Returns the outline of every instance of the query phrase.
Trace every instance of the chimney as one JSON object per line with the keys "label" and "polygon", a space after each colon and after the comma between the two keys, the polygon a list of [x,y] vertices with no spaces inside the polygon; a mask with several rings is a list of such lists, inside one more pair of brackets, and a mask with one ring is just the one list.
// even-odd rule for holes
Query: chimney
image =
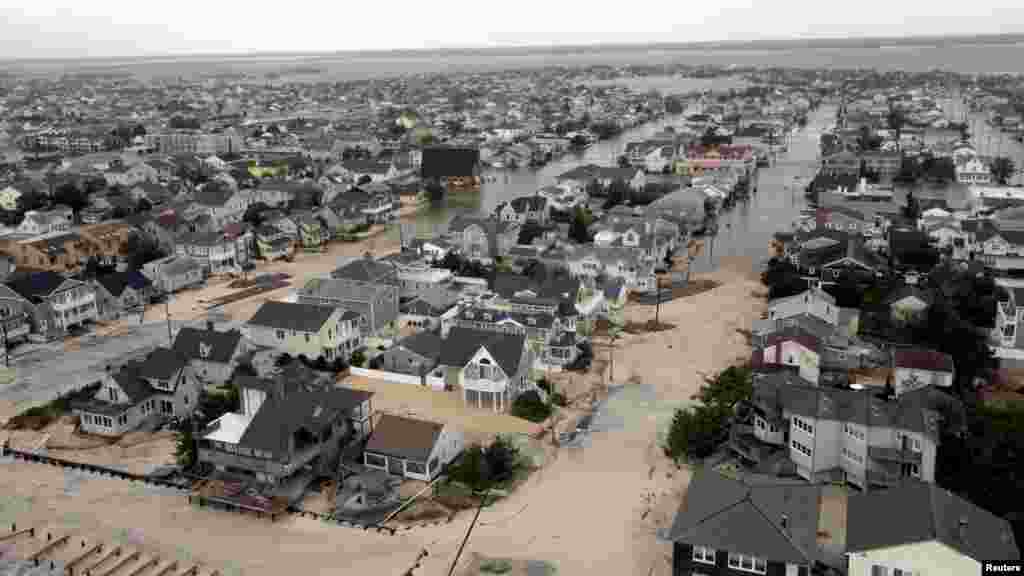
{"label": "chimney", "polygon": [[211,320],[207,320],[206,324],[207,330],[212,331],[214,330],[214,322]]}
{"label": "chimney", "polygon": [[962,542],[966,542],[967,538],[968,518],[965,516],[961,516],[959,520],[959,537]]}

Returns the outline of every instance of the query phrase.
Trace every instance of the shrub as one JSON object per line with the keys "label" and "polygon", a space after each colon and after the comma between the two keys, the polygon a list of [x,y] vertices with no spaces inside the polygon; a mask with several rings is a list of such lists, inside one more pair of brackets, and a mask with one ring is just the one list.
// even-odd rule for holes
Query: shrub
{"label": "shrub", "polygon": [[671,424],[664,448],[665,454],[676,462],[686,458],[704,458],[711,455],[727,434],[729,423],[728,413],[719,407],[698,405],[692,408],[677,409]]}
{"label": "shrub", "polygon": [[545,378],[542,378],[537,381],[537,386],[546,392],[550,394],[552,390],[551,385]]}
{"label": "shrub", "polygon": [[552,409],[549,405],[544,403],[537,392],[531,390],[524,393],[517,397],[512,406],[511,415],[528,420],[532,422],[542,422],[551,415]]}
{"label": "shrub", "polygon": [[566,407],[568,404],[568,399],[563,393],[559,392],[553,392],[549,397],[551,403],[556,406],[562,407]]}
{"label": "shrub", "polygon": [[520,467],[520,456],[519,449],[505,437],[498,436],[484,452],[484,456],[490,470],[492,482],[498,483],[510,480]]}
{"label": "shrub", "polygon": [[359,367],[363,366],[366,361],[365,353],[361,350],[357,350],[352,353],[350,360],[350,365],[353,366]]}
{"label": "shrub", "polygon": [[456,462],[451,465],[448,473],[449,479],[461,483],[474,490],[480,491],[488,489],[496,485],[513,479],[522,466],[522,462],[519,450],[511,441],[499,435],[485,450],[479,444],[475,444],[466,449]]}
{"label": "shrub", "polygon": [[493,574],[504,574],[508,572],[512,569],[512,564],[508,560],[494,559],[489,559],[482,562],[479,569],[480,573]]}

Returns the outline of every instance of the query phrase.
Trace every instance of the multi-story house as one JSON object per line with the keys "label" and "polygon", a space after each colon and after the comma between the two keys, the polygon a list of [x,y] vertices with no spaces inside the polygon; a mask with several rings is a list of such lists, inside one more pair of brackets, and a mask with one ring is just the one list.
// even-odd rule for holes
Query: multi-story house
{"label": "multi-story house", "polygon": [[845,532],[849,576],[895,576],[985,574],[984,565],[1006,561],[1019,564],[1020,556],[1012,527],[1008,521],[934,484],[908,483],[885,491],[850,495],[845,508],[848,512]]}
{"label": "multi-story house", "polygon": [[127,270],[100,275],[91,282],[95,291],[98,317],[104,320],[113,320],[118,318],[126,312],[138,309],[148,303],[154,292],[152,282],[137,270]]}
{"label": "multi-story house", "polygon": [[306,304],[331,307],[351,311],[358,316],[359,327],[364,337],[370,337],[388,328],[393,328],[399,316],[399,288],[392,284],[355,281],[348,278],[332,278],[330,279],[312,279],[298,292],[298,302]]}
{"label": "multi-story house", "polygon": [[160,293],[168,294],[203,284],[207,277],[207,269],[202,262],[191,257],[174,255],[159,259],[145,264],[141,271],[153,284],[154,288]]}
{"label": "multi-story house", "polygon": [[34,331],[46,337],[61,336],[71,327],[94,321],[98,318],[94,287],[84,282],[68,278],[58,273],[49,271],[42,271],[16,275],[7,281],[8,287],[32,305],[31,313]]}
{"label": "multi-story house", "polygon": [[519,394],[535,387],[528,377],[531,364],[529,350],[524,335],[485,331],[457,327],[452,329],[444,339],[439,362],[442,371],[446,369],[448,382],[462,393],[464,402],[471,407],[502,412],[508,410]]}
{"label": "multi-story house", "polygon": [[130,165],[118,164],[110,167],[103,175],[106,181],[109,186],[118,186],[126,188],[131,188],[143,182],[154,182],[158,180],[158,174],[156,170],[144,162],[140,162]]}
{"label": "multi-story house", "polygon": [[571,276],[592,282],[602,277],[623,279],[630,291],[640,293],[651,292],[656,288],[655,260],[647,256],[645,252],[638,248],[615,246],[586,245],[562,250],[552,250],[544,255],[546,261],[566,266]]}
{"label": "multi-story house", "polygon": [[397,217],[399,205],[389,187],[383,184],[371,183],[349,190],[333,199],[333,206],[345,205],[357,209],[366,223],[370,224],[390,222]]}
{"label": "multi-story house", "polygon": [[73,407],[80,420],[82,431],[92,434],[116,437],[136,429],[147,421],[189,418],[199,402],[200,387],[189,365],[173,351],[165,348],[157,348],[143,360],[129,362],[115,372],[108,368],[101,381],[101,386],[93,398]]}
{"label": "multi-story house", "polygon": [[528,222],[533,222],[544,226],[549,222],[550,208],[547,198],[539,195],[518,197],[508,202],[502,202],[495,208],[495,215],[498,220],[522,225]]}
{"label": "multi-story house", "polygon": [[331,306],[273,301],[266,301],[245,325],[243,334],[255,344],[279,350],[294,356],[303,355],[310,359],[322,357],[329,362],[339,358],[347,360],[355,350],[363,346],[363,338],[360,328],[361,316],[355,312]]}
{"label": "multi-story house", "polygon": [[[535,357],[540,359],[547,364],[562,365],[573,362],[578,354],[576,347],[575,330],[567,330],[560,319],[553,314],[541,312],[522,312],[479,306],[464,306],[455,314],[442,320],[441,331],[443,336],[449,334],[452,329],[459,327],[482,331],[524,335]],[[564,337],[567,332],[572,335],[568,340]]]}
{"label": "multi-story house", "polygon": [[341,175],[348,178],[357,183],[361,180],[368,178],[371,183],[384,182],[398,177],[398,171],[393,162],[383,162],[376,160],[344,160],[331,170]]}
{"label": "multi-story house", "polygon": [[59,207],[52,210],[44,211],[37,211],[33,210],[25,212],[24,219],[16,229],[16,233],[36,236],[55,233],[69,232],[73,224],[73,211],[67,207]]}
{"label": "multi-story house", "polygon": [[424,298],[440,304],[452,299],[452,285],[451,280],[454,275],[450,270],[432,267],[421,256],[409,251],[403,251],[381,258],[381,263],[391,263],[395,268],[396,275],[392,277],[397,281],[401,298],[409,298],[413,297]]}
{"label": "multi-story house", "polygon": [[255,229],[256,243],[257,251],[260,257],[267,261],[271,261],[281,259],[285,259],[291,257],[294,251],[294,241],[292,237],[283,231],[272,225],[264,224]]}
{"label": "multi-story house", "polygon": [[126,267],[128,262],[128,241],[134,229],[130,224],[122,222],[109,222],[100,224],[89,225],[79,228],[78,234],[92,246],[92,255],[98,258],[101,264],[112,266]]}
{"label": "multi-story house", "polygon": [[893,486],[909,478],[933,483],[937,450],[943,427],[961,426],[962,405],[953,397],[932,386],[909,391],[890,398],[881,397],[872,390],[858,390],[808,385],[789,373],[755,374],[754,394],[749,406],[741,410],[731,432],[730,447],[745,460],[759,464],[773,460],[772,454],[781,454],[792,464],[797,475],[812,482],[828,479],[845,481],[864,489]]}
{"label": "multi-story house", "polygon": [[176,255],[189,257],[200,263],[204,268],[207,274],[217,274],[235,271],[238,266],[236,241],[228,238],[220,231],[206,232],[186,233],[177,238],[175,244]]}
{"label": "multi-story house", "polygon": [[371,432],[372,392],[323,385],[315,386],[279,375],[275,380],[240,376],[237,382],[240,389],[241,411],[226,413],[200,432],[197,455],[198,462],[214,466],[216,470],[248,477],[263,485],[277,487],[311,465],[315,474],[330,476],[337,475],[341,452],[349,445],[367,437]]}
{"label": "multi-story house", "polygon": [[988,166],[977,157],[972,157],[964,162],[956,164],[956,178],[959,183],[964,184],[989,185],[992,181],[992,175]]}
{"label": "multi-story house", "polygon": [[177,333],[172,347],[177,354],[191,365],[197,378],[204,382],[219,384],[228,382],[240,358],[249,351],[250,347],[239,329],[221,331],[215,330],[212,322],[208,322],[204,329],[188,327],[181,328]]}
{"label": "multi-story house", "polygon": [[773,576],[810,576],[813,569],[831,566],[840,569],[844,567],[840,534],[845,532],[845,520],[822,504],[831,487],[817,485],[794,485],[783,480],[753,483],[727,477],[714,470],[705,468],[695,472],[666,537],[672,545],[672,575],[679,576],[769,574]]}
{"label": "multi-story house", "polygon": [[821,371],[821,361],[824,350],[824,343],[813,334],[797,326],[790,326],[764,336],[761,345],[753,348],[750,366],[756,370],[784,367],[795,368],[801,379],[813,384],[818,384]]}
{"label": "multi-story house", "polygon": [[6,339],[7,345],[27,340],[35,329],[35,320],[36,308],[33,303],[6,285],[0,284],[0,320],[3,324],[1,336]]}
{"label": "multi-story house", "polygon": [[1006,273],[1013,270],[1024,270],[1024,230],[1001,228],[989,225],[990,226],[979,226],[975,234],[975,251],[979,253],[977,258],[988,267],[1000,273]]}
{"label": "multi-story house", "polygon": [[201,188],[194,193],[194,201],[191,208],[194,214],[204,214],[210,217],[216,230],[229,224],[241,221],[247,209],[251,204],[249,198],[245,195],[219,183],[214,183]]}
{"label": "multi-story house", "polygon": [[788,297],[773,299],[768,303],[768,319],[773,321],[804,314],[812,315],[834,326],[838,326],[840,309],[836,304],[835,298],[823,290],[820,283],[801,293]]}
{"label": "multi-story house", "polygon": [[493,219],[463,216],[457,216],[448,225],[448,237],[459,249],[463,255],[472,260],[484,262],[492,262],[507,255],[510,248],[517,243],[520,228],[518,224]]}
{"label": "multi-story house", "polygon": [[[675,249],[678,236],[678,230],[655,230],[656,223],[653,219],[649,220],[639,220],[614,217],[595,226],[594,244],[598,246],[620,246],[642,250],[647,258],[656,261],[662,261]],[[669,227],[667,221],[664,226]]]}

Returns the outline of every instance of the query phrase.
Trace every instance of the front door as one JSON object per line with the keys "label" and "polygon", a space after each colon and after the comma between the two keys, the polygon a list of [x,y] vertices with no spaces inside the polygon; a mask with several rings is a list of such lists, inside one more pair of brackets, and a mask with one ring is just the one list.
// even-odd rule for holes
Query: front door
{"label": "front door", "polygon": [[404,476],[404,460],[398,458],[392,457],[388,457],[388,469],[390,473],[395,475]]}

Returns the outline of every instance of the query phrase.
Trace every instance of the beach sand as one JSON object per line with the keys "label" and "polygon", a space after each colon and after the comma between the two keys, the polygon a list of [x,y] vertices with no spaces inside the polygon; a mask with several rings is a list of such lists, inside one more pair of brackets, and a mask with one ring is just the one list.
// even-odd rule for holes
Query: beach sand
{"label": "beach sand", "polygon": [[[675,407],[688,403],[701,384],[701,374],[711,374],[750,354],[744,337],[735,330],[748,327],[764,308],[764,300],[751,296],[763,290],[741,261],[704,276],[722,283],[718,288],[661,305],[661,320],[676,325],[672,331],[626,336],[615,353],[616,381],[633,379],[607,401],[608,420],[616,425],[591,432],[584,447],[562,447],[513,494],[483,511],[459,565],[470,563],[474,553],[488,557],[552,562],[560,574],[671,574],[671,546],[656,539],[656,530],[669,526],[689,478],[687,469],[678,469],[662,455],[659,442]],[[184,496],[107,478],[85,477],[77,482],[74,498],[65,493],[65,471],[52,467],[18,462],[0,465],[0,522],[61,523],[77,530],[114,534],[131,526],[156,546],[171,553],[187,554],[232,573],[277,575],[282,573],[333,574],[339,573],[397,575],[410,569],[423,549],[429,551],[416,575],[446,574],[472,518],[472,511],[461,513],[451,524],[401,531],[394,536],[326,525],[316,520],[291,518],[272,523],[247,515],[191,507]],[[641,323],[653,317],[653,306],[630,305],[626,317]],[[382,393],[380,404],[401,407],[403,393],[388,401]]]}

